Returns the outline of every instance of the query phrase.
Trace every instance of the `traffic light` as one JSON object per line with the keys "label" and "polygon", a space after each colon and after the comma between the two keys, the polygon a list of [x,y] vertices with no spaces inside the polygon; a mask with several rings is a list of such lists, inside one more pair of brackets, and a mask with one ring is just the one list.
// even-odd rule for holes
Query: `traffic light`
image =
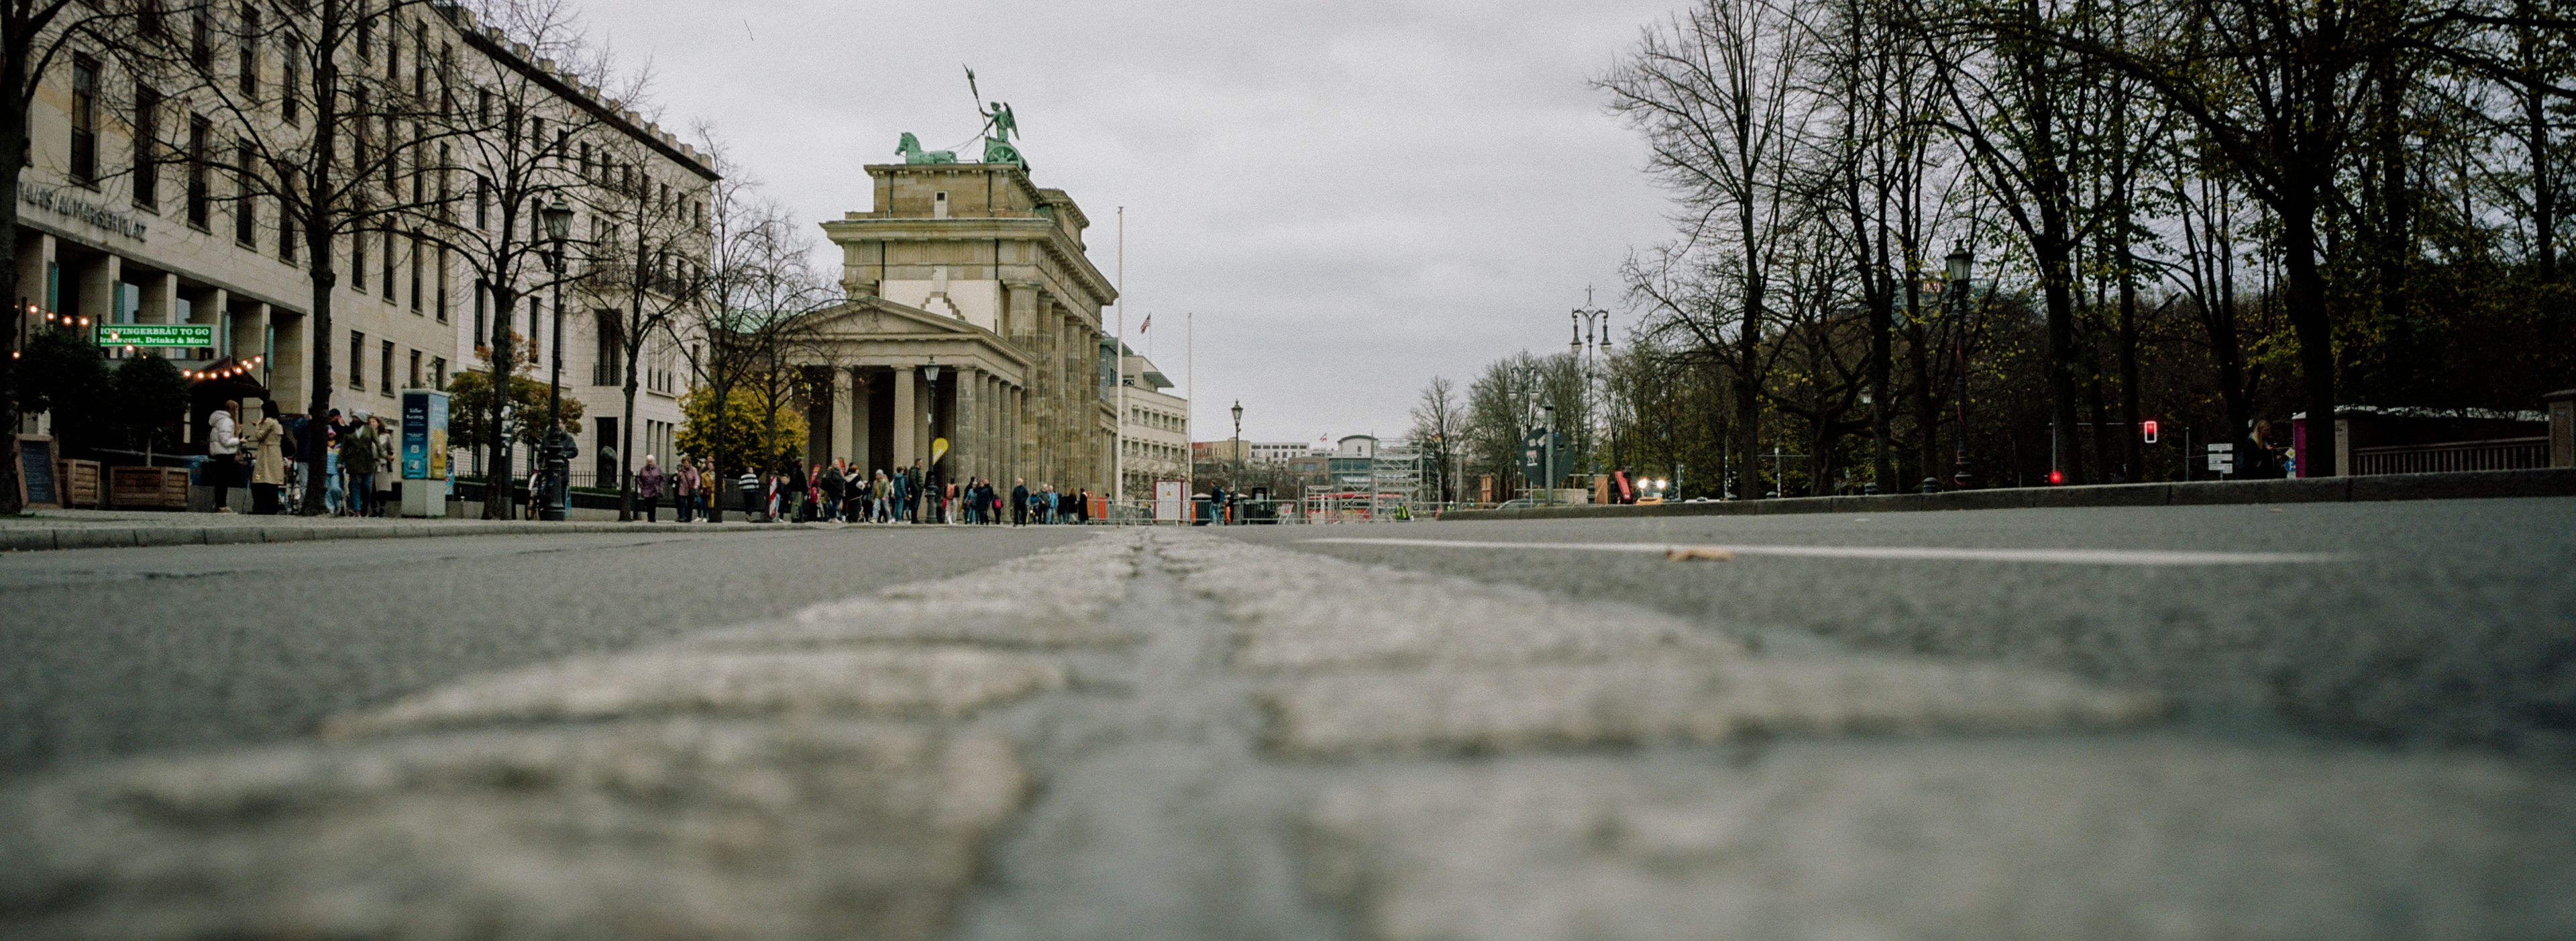
{"label": "traffic light", "polygon": [[2047,481],[2051,486],[2061,485],[2064,480],[2064,473],[2060,470],[2052,469],[2047,476]]}
{"label": "traffic light", "polygon": [[2148,419],[2141,422],[2141,430],[2143,443],[2150,444],[2158,443],[2159,427],[2157,420]]}

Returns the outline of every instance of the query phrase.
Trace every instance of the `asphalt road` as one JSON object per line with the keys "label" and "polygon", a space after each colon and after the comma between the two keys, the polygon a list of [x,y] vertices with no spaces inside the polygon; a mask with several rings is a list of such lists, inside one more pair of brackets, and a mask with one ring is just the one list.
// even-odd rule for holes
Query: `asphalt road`
{"label": "asphalt road", "polygon": [[811,531],[426,538],[0,554],[0,777],[135,752],[206,748],[303,736],[325,718],[470,674],[564,656],[620,649],[705,627],[755,620],[893,584],[959,574],[1084,536],[1077,528],[894,527]]}
{"label": "asphalt road", "polygon": [[[1771,643],[1813,643],[2043,665],[2164,692],[2181,705],[2184,725],[2218,735],[2310,737],[2513,753],[2555,763],[2576,762],[2576,498],[2263,506],[2118,508],[1612,520],[1421,523],[1401,526],[1233,527],[1228,535],[1361,561],[1654,606]],[[1671,561],[1661,551],[1604,552],[1577,544],[1732,544],[1732,561]],[[1322,542],[1318,539],[1402,540],[1406,543]]]}

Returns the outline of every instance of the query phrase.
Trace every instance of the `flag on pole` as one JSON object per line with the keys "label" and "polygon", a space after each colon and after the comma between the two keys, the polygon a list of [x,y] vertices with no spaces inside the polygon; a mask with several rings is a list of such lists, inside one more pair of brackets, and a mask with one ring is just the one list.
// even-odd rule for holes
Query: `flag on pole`
{"label": "flag on pole", "polygon": [[1139,334],[1149,331],[1152,316],[1150,312],[1139,325]]}

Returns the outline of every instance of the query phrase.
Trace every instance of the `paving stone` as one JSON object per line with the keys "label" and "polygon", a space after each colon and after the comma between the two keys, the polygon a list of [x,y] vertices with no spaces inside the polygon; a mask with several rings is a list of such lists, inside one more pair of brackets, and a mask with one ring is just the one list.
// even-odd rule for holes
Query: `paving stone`
{"label": "paving stone", "polygon": [[383,707],[334,720],[324,727],[328,735],[362,735],[440,727],[553,720],[593,720],[666,713],[733,714],[840,712],[887,716],[954,717],[1064,685],[1065,669],[1055,663],[1019,654],[960,648],[889,648],[770,653],[665,648],[566,661],[466,679]]}
{"label": "paving stone", "polygon": [[1382,941],[1629,941],[1633,939],[2141,939],[2528,939],[2576,936],[2576,837],[2563,824],[2576,810],[2576,788],[2567,777],[2477,756],[2242,747],[2149,740],[2052,739],[1921,743],[1810,742],[1779,745],[1745,767],[1704,759],[1538,758],[1471,764],[1414,764],[1326,789],[1305,829],[1311,887],[1352,909],[1365,937]]}
{"label": "paving stone", "polygon": [[2071,677],[2029,669],[1927,660],[1837,655],[1724,660],[1672,660],[1410,672],[1374,671],[1307,676],[1280,682],[1263,693],[1273,718],[1271,745],[1308,754],[1397,749],[1487,751],[1665,742],[1715,743],[1773,734],[1918,734],[1962,730],[2039,730],[2109,726],[2147,721],[2161,714],[2161,703],[2154,695],[2103,688]]}
{"label": "paving stone", "polygon": [[1617,603],[1576,603],[1535,591],[1364,566],[1321,556],[1253,546],[1215,536],[1165,536],[1159,544],[1190,590],[1212,597],[1241,627],[1234,665],[1258,671],[1360,666],[1411,666],[1594,661],[1671,656],[1723,658],[1743,653],[1741,642],[1666,615]]}
{"label": "paving stone", "polygon": [[1023,804],[1029,784],[1009,746],[998,738],[849,723],[679,720],[464,733],[273,748],[209,758],[137,761],[45,780],[0,794],[0,935],[14,939],[343,939],[932,938],[943,934],[986,838]]}

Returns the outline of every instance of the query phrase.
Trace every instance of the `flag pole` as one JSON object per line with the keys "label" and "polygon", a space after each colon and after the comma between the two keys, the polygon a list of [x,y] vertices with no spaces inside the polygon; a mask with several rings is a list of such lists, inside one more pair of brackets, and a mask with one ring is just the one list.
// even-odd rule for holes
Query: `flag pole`
{"label": "flag pole", "polygon": [[1125,462],[1124,431],[1128,416],[1124,364],[1128,350],[1124,340],[1126,291],[1123,276],[1124,248],[1124,209],[1122,205],[1117,207],[1117,244],[1116,277],[1118,330],[1115,353],[1116,385],[1116,416],[1113,427],[1113,479],[1110,492],[1112,523],[1116,522],[1115,505],[1126,496],[1124,469]]}

